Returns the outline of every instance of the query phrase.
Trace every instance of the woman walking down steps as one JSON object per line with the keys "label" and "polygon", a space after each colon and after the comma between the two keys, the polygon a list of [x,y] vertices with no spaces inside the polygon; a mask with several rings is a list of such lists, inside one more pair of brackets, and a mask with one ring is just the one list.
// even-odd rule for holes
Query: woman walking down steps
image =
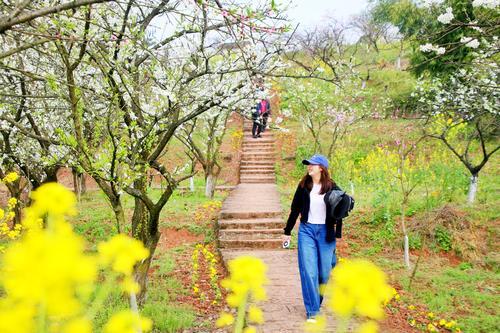
{"label": "woman walking down steps", "polygon": [[[267,275],[269,283],[266,287],[268,300],[262,303],[261,307],[264,313],[265,324],[258,328],[258,332],[269,333],[303,333],[306,319],[301,291],[301,286],[298,267],[297,250],[293,249],[283,250],[282,245],[283,228],[285,224],[283,220],[283,213],[278,189],[275,183],[274,158],[274,140],[272,131],[267,131],[257,140],[251,137],[252,122],[244,122],[244,133],[240,171],[241,182],[230,194],[223,204],[219,219],[219,237],[220,251],[225,262],[242,255],[250,255],[261,259],[268,267]],[[327,330],[333,332],[337,329],[336,321],[329,317]],[[264,152],[268,154],[259,156],[254,154]]]}

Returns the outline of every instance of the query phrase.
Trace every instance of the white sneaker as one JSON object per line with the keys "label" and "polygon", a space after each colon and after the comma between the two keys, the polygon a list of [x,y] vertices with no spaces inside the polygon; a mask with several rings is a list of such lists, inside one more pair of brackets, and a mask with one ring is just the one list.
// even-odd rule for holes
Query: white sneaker
{"label": "white sneaker", "polygon": [[308,323],[313,323],[313,324],[317,323],[317,320],[314,318],[309,318],[305,321]]}

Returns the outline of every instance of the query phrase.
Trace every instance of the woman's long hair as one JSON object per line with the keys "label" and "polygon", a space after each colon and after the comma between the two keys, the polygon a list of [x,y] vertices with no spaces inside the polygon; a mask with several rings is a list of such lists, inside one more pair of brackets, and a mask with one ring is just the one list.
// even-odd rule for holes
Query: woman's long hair
{"label": "woman's long hair", "polygon": [[[330,190],[335,186],[336,186],[335,182],[332,180],[329,174],[328,169],[321,165],[318,166],[322,169],[320,181],[321,185],[321,189],[319,194],[324,194]],[[299,184],[299,186],[302,188],[306,187],[308,191],[311,191],[313,186],[313,181],[311,176],[307,173],[301,180]]]}

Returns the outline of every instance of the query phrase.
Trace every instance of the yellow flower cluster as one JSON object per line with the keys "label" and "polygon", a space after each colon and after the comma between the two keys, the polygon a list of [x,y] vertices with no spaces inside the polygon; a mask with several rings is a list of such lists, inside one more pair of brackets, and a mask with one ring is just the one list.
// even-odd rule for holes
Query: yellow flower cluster
{"label": "yellow flower cluster", "polygon": [[198,283],[200,272],[199,267],[200,251],[203,255],[203,257],[208,266],[210,282],[211,287],[214,293],[214,299],[212,300],[212,304],[215,305],[219,303],[222,297],[222,294],[218,284],[218,277],[217,270],[216,266],[218,262],[214,254],[205,246],[201,244],[197,244],[193,252],[192,257],[192,273],[192,288],[194,296],[198,295],[201,300],[205,300],[205,293],[200,292],[200,288]]}
{"label": "yellow flower cluster", "polygon": [[129,310],[122,310],[112,316],[104,328],[104,333],[129,333],[146,332],[152,330],[152,322],[150,319],[141,317],[137,314]]}
{"label": "yellow flower cluster", "polygon": [[5,222],[0,222],[0,238],[2,237],[6,237],[11,240],[15,240],[16,239],[20,236],[22,228],[22,225],[19,224],[15,225],[13,229],[9,228],[8,224]]}
{"label": "yellow flower cluster", "polygon": [[22,230],[22,226],[18,224],[14,225],[13,221],[15,216],[14,210],[18,202],[16,198],[10,198],[7,203],[7,212],[0,208],[0,239],[6,237],[11,240],[14,240],[20,236]]}
{"label": "yellow flower cluster", "polygon": [[209,222],[215,219],[222,205],[222,202],[217,200],[212,200],[205,203],[199,208],[198,208],[194,214],[194,218],[195,222],[200,223]]}
{"label": "yellow flower cluster", "polygon": [[198,282],[199,276],[199,250],[203,248],[203,244],[196,244],[195,248],[191,257],[192,259],[192,282],[193,288],[192,286],[193,293],[195,296],[199,294],[200,291]]}
{"label": "yellow flower cluster", "polygon": [[230,307],[237,308],[238,312],[236,320],[230,313],[222,313],[216,324],[219,327],[231,325],[234,323],[234,332],[239,333],[243,332],[246,333],[257,332],[254,326],[244,327],[245,322],[259,324],[264,323],[263,311],[254,304],[249,304],[265,300],[266,296],[264,285],[268,283],[266,275],[267,267],[260,259],[249,256],[241,256],[228,262],[228,267],[230,275],[229,278],[222,281],[222,286],[231,291],[227,298],[227,302]]}
{"label": "yellow flower cluster", "polygon": [[239,150],[243,139],[243,131],[241,130],[237,130],[231,133],[231,145],[234,150]]}
{"label": "yellow flower cluster", "polygon": [[[332,272],[330,280],[328,284],[325,288],[325,296],[328,300],[328,308],[335,314],[346,320],[352,316],[355,315],[377,320],[384,318],[384,306],[394,295],[394,289],[387,284],[387,279],[385,273],[372,263],[366,260],[360,259],[347,260],[336,266]],[[376,322],[369,322],[359,327],[360,331],[369,332],[376,332]]]}
{"label": "yellow flower cluster", "polygon": [[[453,321],[448,321],[445,319],[441,319],[438,321],[432,321],[434,322],[428,324],[427,327],[427,331],[432,332],[439,332],[439,327],[451,332],[460,333],[461,331],[460,327],[458,327],[456,322],[452,320]],[[431,318],[432,319],[435,317]]]}
{"label": "yellow flower cluster", "polygon": [[7,183],[11,183],[19,179],[19,175],[15,172],[9,172],[2,180],[2,182]]}
{"label": "yellow flower cluster", "polygon": [[[439,332],[443,330],[443,329],[449,332],[461,333],[461,328],[457,326],[457,322],[453,320],[449,321],[443,318],[437,320],[436,315],[432,312],[425,313],[423,312],[419,312],[418,315],[411,315],[408,319],[410,326],[417,327],[417,321],[414,317],[420,317],[420,324],[422,328],[429,332]],[[414,312],[417,308],[413,305],[408,305],[408,311]],[[427,322],[428,319],[431,322]]]}
{"label": "yellow flower cluster", "polygon": [[[98,272],[102,267],[99,262],[119,262],[112,268],[119,268],[119,273],[131,273],[128,267],[148,255],[147,250],[130,240],[136,246],[115,246],[116,242],[121,245],[125,236],[117,236],[106,245],[99,247],[118,249],[124,251],[120,253],[109,251],[97,256],[84,253],[85,245],[83,239],[74,233],[71,227],[65,220],[66,215],[75,213],[76,200],[72,192],[57,184],[45,184],[32,193],[33,205],[26,210],[26,219],[23,223],[28,222],[29,230],[17,241],[8,246],[1,260],[0,285],[6,292],[0,300],[0,333],[53,332],[91,333],[92,329],[91,321],[96,309],[86,309],[84,305],[91,302],[96,286]],[[117,322],[125,323],[132,320],[131,316],[114,318],[114,324],[110,327],[117,327]],[[112,330],[108,332],[136,332],[129,330]],[[46,221],[44,229],[39,224],[42,219]]]}
{"label": "yellow flower cluster", "polygon": [[214,254],[207,249],[207,247],[204,247],[202,251],[203,254],[205,259],[209,266],[209,271],[210,283],[215,295],[215,299],[213,300],[212,304],[216,304],[221,301],[222,295],[222,294],[218,284],[218,277],[216,265],[217,265],[217,260]]}
{"label": "yellow flower cluster", "polygon": [[393,289],[387,283],[386,275],[375,265],[367,260],[359,259],[347,261],[338,266],[333,270],[329,284],[326,289],[330,309],[336,314],[343,317],[348,317],[354,314],[374,319],[382,319],[384,315],[384,311],[383,304],[392,298],[393,294]]}

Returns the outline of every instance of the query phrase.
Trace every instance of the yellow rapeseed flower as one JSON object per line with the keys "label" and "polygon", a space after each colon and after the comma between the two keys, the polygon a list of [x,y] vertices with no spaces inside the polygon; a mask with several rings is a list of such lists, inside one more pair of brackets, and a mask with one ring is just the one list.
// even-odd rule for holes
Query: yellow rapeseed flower
{"label": "yellow rapeseed flower", "polygon": [[73,192],[72,192],[61,185],[56,183],[46,183],[38,188],[36,191],[32,192],[31,197],[35,202],[28,209],[39,217],[41,217],[47,214],[58,216],[67,216],[76,214],[76,197]]}
{"label": "yellow rapeseed flower", "polygon": [[4,210],[0,208],[0,220],[3,219],[3,218],[5,214]]}
{"label": "yellow rapeseed flower", "polygon": [[430,322],[427,326],[427,331],[430,332],[436,332],[438,331],[435,326],[431,323]]}
{"label": "yellow rapeseed flower", "polygon": [[264,323],[264,318],[262,310],[258,307],[254,305],[251,305],[248,310],[248,321],[252,323],[260,324]]}
{"label": "yellow rapeseed flower", "polygon": [[[65,215],[72,213],[74,209],[74,194],[59,184],[46,184],[33,192],[34,205],[28,208],[26,214],[31,222],[22,224],[32,226],[20,241],[11,243],[2,256],[0,283],[4,292],[0,298],[0,333],[31,333],[37,331],[40,324],[50,331],[65,333],[90,333],[92,329],[91,322],[81,315],[85,310],[82,305],[87,303],[91,294],[94,290],[97,277],[98,261],[95,255],[85,254],[85,246],[82,238],[73,232],[70,225],[64,219]],[[106,332],[117,333],[136,332],[140,326],[144,332],[151,329],[151,321],[141,318],[129,311],[115,315],[106,326]],[[23,229],[19,224],[11,231],[7,230],[9,235],[18,234]],[[41,228],[42,218],[47,218],[46,228]],[[128,276],[123,279],[128,285],[132,284]],[[4,233],[4,223],[0,223],[0,231]],[[128,251],[125,255],[131,255]]]}
{"label": "yellow rapeseed flower", "polygon": [[222,286],[232,291],[232,292],[227,299],[229,305],[236,308],[249,295],[256,301],[261,301],[266,299],[265,289],[263,287],[267,282],[266,274],[267,268],[263,262],[258,258],[247,256],[241,256],[228,262],[228,266],[230,275],[230,279],[224,279],[221,283]]}
{"label": "yellow rapeseed flower", "polygon": [[356,259],[347,261],[333,270],[330,281],[326,289],[326,296],[329,301],[328,305],[333,312],[338,315],[344,317],[349,317],[354,314],[368,317],[374,319],[381,319],[384,315],[383,303],[393,297],[392,289],[386,282],[387,279],[385,273],[372,263],[366,260],[360,259]]}
{"label": "yellow rapeseed flower", "polygon": [[226,312],[223,312],[216,322],[216,326],[219,327],[229,326],[233,324],[234,322],[234,316]]}
{"label": "yellow rapeseed flower", "polygon": [[15,172],[10,172],[3,178],[3,182],[8,183],[10,183],[16,181],[19,177],[19,175]]}
{"label": "yellow rapeseed flower", "polygon": [[378,332],[378,324],[374,321],[369,321],[362,323],[358,328],[357,333],[374,333]]}
{"label": "yellow rapeseed flower", "polygon": [[80,309],[80,303],[76,291],[91,287],[97,276],[95,261],[89,256],[84,254],[84,244],[82,239],[73,233],[69,225],[55,229],[48,229],[43,232],[28,233],[25,238],[9,247],[4,254],[3,263],[6,274],[0,275],[0,284],[4,286],[7,295],[13,299],[29,301],[33,304],[45,304],[48,314],[59,317],[74,316]]}
{"label": "yellow rapeseed flower", "polygon": [[133,271],[133,268],[136,262],[145,259],[149,255],[149,251],[143,246],[142,242],[122,234],[114,235],[109,241],[98,244],[98,251],[102,262],[106,265],[110,265],[114,271],[127,275],[131,275]]}
{"label": "yellow rapeseed flower", "polygon": [[131,293],[137,294],[140,290],[140,287],[138,283],[130,276],[126,276],[123,280],[121,284],[122,289],[126,292],[130,294]]}
{"label": "yellow rapeseed flower", "polygon": [[152,328],[152,322],[150,319],[142,317],[135,313],[130,310],[123,310],[113,315],[104,328],[104,333],[137,333],[139,328],[144,332],[149,332]]}
{"label": "yellow rapeseed flower", "polygon": [[8,207],[9,209],[13,209],[17,204],[18,202],[16,198],[10,198],[8,201]]}
{"label": "yellow rapeseed flower", "polygon": [[5,333],[30,333],[35,332],[35,324],[33,319],[37,310],[32,303],[24,303],[21,301],[17,302],[7,299],[0,299],[0,332]]}
{"label": "yellow rapeseed flower", "polygon": [[243,329],[243,333],[257,333],[257,331],[255,327],[253,326],[249,326]]}
{"label": "yellow rapeseed flower", "polygon": [[63,328],[62,333],[92,333],[92,323],[86,318],[76,318],[67,323]]}

